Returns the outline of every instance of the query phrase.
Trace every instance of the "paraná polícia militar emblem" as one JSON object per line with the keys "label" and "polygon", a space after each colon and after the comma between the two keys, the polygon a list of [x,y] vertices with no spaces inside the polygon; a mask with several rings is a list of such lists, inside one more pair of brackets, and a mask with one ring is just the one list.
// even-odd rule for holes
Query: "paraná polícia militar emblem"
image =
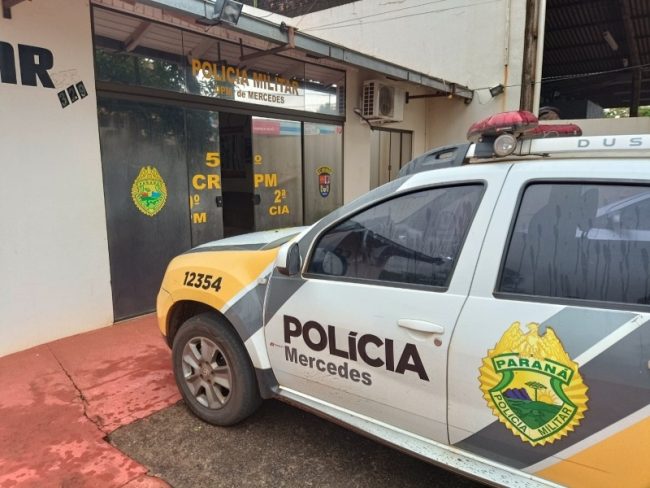
{"label": "paran\u00e1 pol\u00edcia militar emblem", "polygon": [[505,426],[523,441],[535,446],[554,442],[575,429],[579,424],[587,408],[587,387],[583,382],[578,366],[568,355],[552,328],[548,326],[543,336],[539,334],[539,323],[528,323],[526,334],[521,330],[519,322],[514,322],[503,335],[494,349],[490,350],[481,367],[479,379],[483,395],[493,412]]}
{"label": "paran\u00e1 pol\u00edcia militar emblem", "polygon": [[155,167],[151,166],[145,166],[140,171],[132,186],[131,195],[135,206],[143,213],[148,216],[153,217],[162,209],[165,204],[167,196],[167,189],[164,181]]}

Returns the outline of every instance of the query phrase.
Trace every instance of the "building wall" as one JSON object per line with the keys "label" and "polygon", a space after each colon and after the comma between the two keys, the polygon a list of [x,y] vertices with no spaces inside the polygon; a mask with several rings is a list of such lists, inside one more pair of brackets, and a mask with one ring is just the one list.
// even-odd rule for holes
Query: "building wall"
{"label": "building wall", "polygon": [[[284,21],[298,27],[300,31],[447,81],[461,84],[475,90],[474,100],[467,106],[461,99],[436,98],[413,100],[407,107],[404,124],[390,124],[386,127],[414,129],[414,156],[429,148],[464,141],[467,130],[473,122],[498,112],[518,109],[519,105],[525,35],[525,0],[494,0],[490,1],[450,0],[435,2],[423,2],[419,0],[405,0],[398,2],[379,2],[375,0],[360,0],[345,5],[290,19],[245,6],[246,13],[262,16],[274,22]],[[361,84],[352,81],[348,74],[348,103],[359,97]],[[354,147],[355,163],[369,157],[369,151]],[[493,99],[488,89],[499,84],[505,85],[505,92]],[[355,121],[349,120],[346,126],[346,137],[359,131]],[[359,193],[348,186],[346,197]],[[366,78],[367,73],[359,73],[359,83]],[[366,176],[356,167],[354,176]],[[427,92],[422,88],[419,92],[411,86],[412,94]],[[351,159],[346,158],[346,168],[350,166]]]}
{"label": "building wall", "polygon": [[[361,97],[363,81],[380,78],[376,73],[351,68],[346,71],[346,122],[344,126],[344,202],[346,203],[370,190],[371,138],[372,132],[367,122],[361,119],[353,110],[361,107]],[[402,122],[383,125],[372,123],[380,127],[413,131],[413,143],[412,152],[414,157],[424,152],[426,145],[426,99],[418,99],[404,105],[404,117]],[[391,82],[413,95],[428,93],[425,88],[407,83]]]}
{"label": "building wall", "polygon": [[346,74],[346,121],[344,128],[344,203],[348,202],[368,191],[370,186],[370,130],[366,123],[359,118],[354,112],[354,108],[358,107],[358,101],[361,90],[361,79],[359,70],[349,69]]}
{"label": "building wall", "polygon": [[[35,0],[22,3],[12,9],[13,19],[0,18],[0,38],[4,70],[0,86],[0,138],[2,174],[0,181],[0,268],[3,278],[0,282],[0,355],[112,323],[112,312],[109,267],[93,66],[90,18],[88,0]],[[55,87],[47,88],[37,79],[36,86],[30,86],[30,77],[19,69],[18,44],[45,48],[53,54],[53,66],[46,71]],[[78,82],[82,82],[88,95],[63,108],[57,93]],[[16,63],[16,84],[7,75],[8,49],[14,54]],[[34,60],[46,63],[47,54],[42,53]]]}
{"label": "building wall", "polygon": [[[291,19],[289,23],[297,24],[302,32],[353,48],[366,54],[398,64],[444,80],[461,84],[476,90],[474,100],[468,105],[457,99],[449,100],[445,98],[412,101],[426,106],[425,148],[416,143],[414,147],[425,149],[464,140],[467,129],[474,121],[497,112],[518,109],[525,37],[525,0],[498,0],[478,2],[466,0],[449,0],[441,2],[422,2],[418,0],[406,0],[399,2],[378,2],[374,0],[361,0],[349,4]],[[505,93],[492,99],[488,89],[499,84],[506,86]],[[417,141],[423,135],[419,130],[414,135]]]}
{"label": "building wall", "polygon": [[508,34],[508,6],[524,3],[520,0],[497,0],[489,1],[449,0],[441,2],[423,2],[419,0],[405,0],[401,2],[378,2],[374,0],[360,0],[342,6],[313,13],[291,20],[298,25],[301,32],[347,46],[366,54],[434,76],[471,87],[491,86],[503,81],[503,69],[506,49],[509,45]]}

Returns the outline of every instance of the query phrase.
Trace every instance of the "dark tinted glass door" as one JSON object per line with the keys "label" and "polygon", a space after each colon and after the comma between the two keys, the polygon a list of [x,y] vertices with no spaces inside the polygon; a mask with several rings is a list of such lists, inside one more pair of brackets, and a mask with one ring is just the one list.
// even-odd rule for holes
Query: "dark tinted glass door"
{"label": "dark tinted glass door", "polygon": [[223,201],[224,229],[226,237],[251,232],[254,228],[254,216],[253,165],[251,151],[251,116],[221,112],[219,122],[219,127],[221,154],[221,170],[223,181]]}
{"label": "dark tinted glass door", "polygon": [[221,175],[218,128],[218,113],[158,104],[113,99],[101,97],[98,108],[112,286],[114,314],[116,320],[152,311],[163,274],[170,260],[191,247],[223,236],[221,200]]}
{"label": "dark tinted glass door", "polygon": [[99,98],[99,118],[106,211],[114,311],[116,321],[155,309],[155,300],[165,268],[172,257],[188,249],[191,245],[189,220],[187,167],[185,163],[185,134],[183,109],[174,107],[137,102]]}
{"label": "dark tinted glass door", "polygon": [[221,160],[219,130],[219,113],[205,110],[185,109],[186,137],[186,156],[190,193],[189,198],[192,247],[223,237],[223,209]]}

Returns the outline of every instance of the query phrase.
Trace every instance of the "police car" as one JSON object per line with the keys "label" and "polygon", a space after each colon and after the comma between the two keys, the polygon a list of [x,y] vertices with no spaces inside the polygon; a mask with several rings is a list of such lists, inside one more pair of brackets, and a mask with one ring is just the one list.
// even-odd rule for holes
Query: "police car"
{"label": "police car", "polygon": [[174,259],[168,267],[157,301],[159,325],[171,349],[176,382],[189,409],[206,422],[229,426],[251,415],[265,398],[278,398],[314,412],[420,458],[496,486],[650,487],[650,135],[582,137],[576,126],[539,126],[532,113],[502,113],[472,126],[469,134],[472,144],[436,150],[406,166],[401,177],[340,208],[311,227],[246,235],[203,245]]}

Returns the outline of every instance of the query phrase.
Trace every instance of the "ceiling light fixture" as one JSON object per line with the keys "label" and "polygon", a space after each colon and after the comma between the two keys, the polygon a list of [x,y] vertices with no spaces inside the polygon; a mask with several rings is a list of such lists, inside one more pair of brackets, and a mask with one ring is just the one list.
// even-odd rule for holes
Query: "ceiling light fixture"
{"label": "ceiling light fixture", "polygon": [[233,25],[237,25],[240,16],[244,5],[233,0],[216,0],[212,2],[204,1],[205,14],[205,18],[198,19],[197,23],[205,25],[216,25],[223,22]]}

